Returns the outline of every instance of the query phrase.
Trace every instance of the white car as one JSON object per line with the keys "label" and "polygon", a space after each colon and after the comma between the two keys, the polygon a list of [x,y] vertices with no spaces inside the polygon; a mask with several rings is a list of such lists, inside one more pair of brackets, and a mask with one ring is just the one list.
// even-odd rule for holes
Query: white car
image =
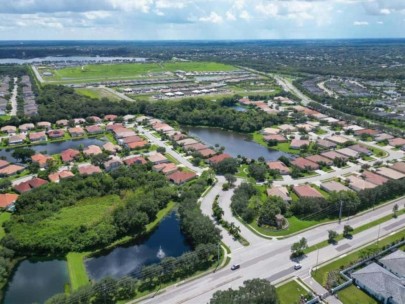
{"label": "white car", "polygon": [[295,270],[298,270],[302,268],[302,265],[298,263],[299,264],[295,264],[294,267]]}

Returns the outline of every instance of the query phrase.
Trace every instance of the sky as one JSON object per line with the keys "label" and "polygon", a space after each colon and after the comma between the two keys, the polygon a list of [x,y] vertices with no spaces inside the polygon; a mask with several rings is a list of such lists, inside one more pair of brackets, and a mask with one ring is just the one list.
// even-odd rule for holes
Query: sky
{"label": "sky", "polygon": [[0,40],[183,40],[254,39],[327,39],[350,38],[405,38],[405,0],[0,0]]}

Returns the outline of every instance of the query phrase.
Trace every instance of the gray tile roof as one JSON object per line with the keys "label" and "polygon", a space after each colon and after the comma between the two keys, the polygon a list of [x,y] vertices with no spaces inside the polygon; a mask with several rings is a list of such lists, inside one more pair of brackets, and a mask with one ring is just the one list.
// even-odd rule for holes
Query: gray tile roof
{"label": "gray tile roof", "polygon": [[378,294],[387,299],[387,298],[392,297],[393,303],[405,303],[405,287],[402,283],[401,279],[396,276],[384,268],[375,263],[373,263],[353,273],[352,276],[355,280],[368,289],[372,291],[376,294]]}
{"label": "gray tile roof", "polygon": [[379,262],[384,265],[387,269],[401,277],[405,277],[405,252],[401,250],[398,250],[380,259]]}

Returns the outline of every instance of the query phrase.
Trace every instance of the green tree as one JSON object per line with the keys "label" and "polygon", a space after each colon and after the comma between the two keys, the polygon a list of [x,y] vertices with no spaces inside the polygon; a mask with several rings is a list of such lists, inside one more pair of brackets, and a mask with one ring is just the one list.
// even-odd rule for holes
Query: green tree
{"label": "green tree", "polygon": [[238,171],[239,163],[237,159],[232,158],[228,158],[222,161],[217,164],[213,165],[213,167],[216,173],[220,175],[230,174],[234,174]]}
{"label": "green tree", "polygon": [[268,226],[276,226],[276,215],[281,213],[280,212],[280,208],[277,207],[276,204],[272,203],[270,200],[266,200],[262,205],[259,212],[258,223],[259,226],[267,225]]}
{"label": "green tree", "polygon": [[350,237],[352,232],[354,231],[353,227],[352,227],[349,225],[344,225],[343,236],[347,238],[348,237]]}
{"label": "green tree", "polygon": [[236,181],[236,177],[234,175],[230,174],[225,174],[224,176],[228,183],[230,187],[234,187],[233,186]]}
{"label": "green tree", "polygon": [[279,304],[278,296],[274,287],[268,280],[260,279],[254,279],[252,280],[245,281],[243,286],[236,290],[231,289],[220,291],[215,292],[209,303],[212,304],[242,304],[246,303],[253,304]]}
{"label": "green tree", "polygon": [[35,151],[33,149],[27,148],[17,148],[13,151],[12,156],[13,157],[17,159],[24,163],[25,162],[29,159],[35,154]]}
{"label": "green tree", "polygon": [[292,255],[294,257],[300,256],[304,254],[304,250],[308,248],[307,239],[303,237],[304,238],[301,238],[299,242],[293,243],[291,247]]}
{"label": "green tree", "polygon": [[328,241],[329,243],[333,243],[333,244],[337,242],[338,233],[336,231],[332,230],[328,230]]}

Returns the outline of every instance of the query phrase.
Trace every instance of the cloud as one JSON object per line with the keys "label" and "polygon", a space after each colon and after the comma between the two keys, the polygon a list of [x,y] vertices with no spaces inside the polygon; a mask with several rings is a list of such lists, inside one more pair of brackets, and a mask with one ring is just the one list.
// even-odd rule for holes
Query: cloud
{"label": "cloud", "polygon": [[223,18],[215,12],[211,12],[208,16],[205,17],[201,17],[200,16],[199,21],[211,23],[218,24],[223,22]]}
{"label": "cloud", "polygon": [[369,24],[369,22],[365,21],[355,21],[354,20],[353,25],[358,26],[368,26]]}
{"label": "cloud", "polygon": [[233,13],[229,11],[227,11],[225,15],[227,20],[230,21],[235,21],[236,19],[235,15]]}

